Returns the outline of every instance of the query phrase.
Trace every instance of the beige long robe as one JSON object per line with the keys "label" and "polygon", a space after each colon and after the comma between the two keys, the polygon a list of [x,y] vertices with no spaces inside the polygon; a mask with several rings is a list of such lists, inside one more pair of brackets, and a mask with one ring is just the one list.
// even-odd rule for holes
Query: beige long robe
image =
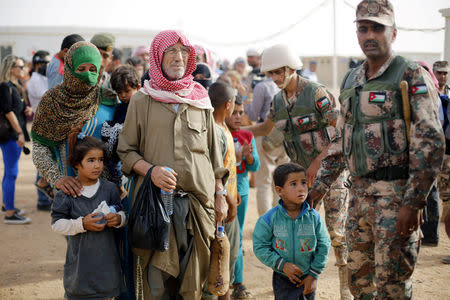
{"label": "beige long robe", "polygon": [[[185,272],[179,293],[186,299],[200,299],[202,284],[207,279],[210,257],[210,244],[214,237],[215,227],[214,201],[215,187],[215,178],[227,180],[228,170],[224,168],[211,110],[204,110],[185,104],[180,104],[176,112],[173,105],[159,102],[138,91],[131,99],[123,129],[120,135],[117,152],[123,163],[123,172],[127,175],[135,176],[132,199],[132,205],[144,178],[133,171],[133,167],[136,162],[142,159],[154,165],[169,166],[177,172],[177,188],[188,193],[190,199],[187,229],[194,238],[193,250]],[[170,247],[169,251],[161,252],[155,251],[151,257],[150,263],[157,268],[175,277],[179,275],[179,261],[176,247]],[[150,258],[150,251],[144,251],[144,262]],[[176,243],[175,238],[171,229],[171,244]],[[144,290],[148,291],[146,285],[144,280]]]}

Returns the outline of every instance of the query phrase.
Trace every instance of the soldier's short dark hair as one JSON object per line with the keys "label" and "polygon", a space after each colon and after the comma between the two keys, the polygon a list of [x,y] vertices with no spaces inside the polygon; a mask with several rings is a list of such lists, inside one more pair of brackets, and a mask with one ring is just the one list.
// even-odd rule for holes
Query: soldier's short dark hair
{"label": "soldier's short dark hair", "polygon": [[283,187],[287,179],[289,174],[294,173],[306,173],[305,168],[300,165],[296,163],[286,163],[281,165],[276,168],[273,174],[273,178],[275,186]]}
{"label": "soldier's short dark hair", "polygon": [[121,65],[114,70],[111,75],[110,82],[113,90],[117,93],[124,90],[128,86],[132,88],[137,89],[140,82],[139,76],[133,66],[127,65]]}
{"label": "soldier's short dark hair", "polygon": [[73,34],[66,36],[63,40],[61,47],[61,50],[68,49],[74,44],[80,41],[85,41],[85,39],[81,36],[77,34]]}
{"label": "soldier's short dark hair", "polygon": [[208,92],[211,102],[212,106],[216,109],[220,108],[221,107],[227,102],[232,100],[235,95],[235,91],[232,87],[232,86],[227,83],[219,81],[211,85]]}

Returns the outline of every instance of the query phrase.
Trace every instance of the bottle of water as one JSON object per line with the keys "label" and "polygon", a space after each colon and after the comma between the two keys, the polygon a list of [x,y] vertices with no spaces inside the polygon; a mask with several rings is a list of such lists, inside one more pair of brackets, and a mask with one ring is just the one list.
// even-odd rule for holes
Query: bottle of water
{"label": "bottle of water", "polygon": [[[242,147],[238,140],[239,139],[235,137],[233,138],[235,150],[236,155],[242,151]],[[242,159],[241,157],[241,159],[238,163],[236,160],[236,166],[239,167],[241,165]],[[241,156],[242,158],[242,155]]]}
{"label": "bottle of water", "polygon": [[122,206],[121,204],[117,204],[115,205],[109,206],[110,212],[113,213],[117,213],[117,212],[122,210]]}
{"label": "bottle of water", "polygon": [[[162,201],[165,206],[167,213],[169,216],[173,214],[173,190],[172,190],[169,192],[167,192],[162,189],[161,190],[161,197]],[[172,169],[170,168],[167,168],[165,169],[172,173]]]}
{"label": "bottle of water", "polygon": [[225,226],[218,226],[217,232],[216,234],[218,238],[224,237],[225,236],[224,227]]}

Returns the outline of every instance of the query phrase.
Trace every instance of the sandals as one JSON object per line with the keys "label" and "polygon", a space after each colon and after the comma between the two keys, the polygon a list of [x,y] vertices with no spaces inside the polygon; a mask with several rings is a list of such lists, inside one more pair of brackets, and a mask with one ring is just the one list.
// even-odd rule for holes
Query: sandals
{"label": "sandals", "polygon": [[231,299],[255,299],[252,295],[242,283],[238,284],[236,284],[234,285],[234,289],[231,295]]}
{"label": "sandals", "polygon": [[36,188],[44,194],[50,199],[52,200],[54,199],[54,195],[53,188],[48,184],[42,187],[37,184],[39,183],[35,183]]}

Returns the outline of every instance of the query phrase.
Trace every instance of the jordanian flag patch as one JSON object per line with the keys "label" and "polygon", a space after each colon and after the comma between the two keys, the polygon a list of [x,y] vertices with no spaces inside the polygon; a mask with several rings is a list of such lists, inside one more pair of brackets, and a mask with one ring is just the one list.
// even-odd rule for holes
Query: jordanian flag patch
{"label": "jordanian flag patch", "polygon": [[415,85],[411,86],[411,91],[412,95],[415,95],[424,94],[428,92],[426,84],[418,84],[420,85]]}
{"label": "jordanian flag patch", "polygon": [[308,117],[303,117],[298,119],[298,124],[301,125],[305,125],[309,123],[310,123],[310,118]]}
{"label": "jordanian flag patch", "polygon": [[386,93],[384,92],[370,92],[369,95],[369,103],[384,103],[386,99]]}
{"label": "jordanian flag patch", "polygon": [[317,102],[317,106],[319,110],[325,109],[324,108],[328,105],[330,105],[330,100],[328,98],[324,97],[320,98]]}

